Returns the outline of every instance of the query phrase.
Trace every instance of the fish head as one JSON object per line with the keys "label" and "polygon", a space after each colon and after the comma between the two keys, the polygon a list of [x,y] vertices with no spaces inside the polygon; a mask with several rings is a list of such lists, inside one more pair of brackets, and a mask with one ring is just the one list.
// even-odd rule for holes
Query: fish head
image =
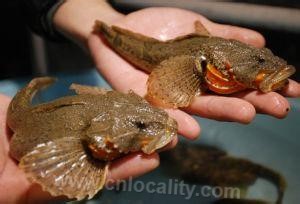
{"label": "fish head", "polygon": [[[228,93],[230,93],[248,88],[253,88],[265,92],[275,91],[284,87],[288,82],[288,78],[295,73],[296,69],[292,65],[288,65],[286,61],[275,55],[267,48],[258,48],[233,40],[228,41],[222,41],[220,45],[216,45],[210,55],[210,63],[209,65],[217,70],[212,72],[214,76],[210,78],[221,78],[224,82],[229,81],[230,86],[224,87],[228,89]],[[216,77],[216,73],[220,75]],[[223,83],[226,85],[229,83]]]}
{"label": "fish head", "polygon": [[120,95],[112,101],[108,110],[100,114],[92,120],[91,124],[86,133],[86,139],[89,148],[95,157],[102,160],[112,160],[124,154],[131,152],[143,151],[144,153],[149,154],[169,143],[177,134],[177,124],[175,120],[169,117],[167,113],[163,110],[152,106],[145,100],[134,93],[126,94],[117,93]]}
{"label": "fish head", "polygon": [[296,69],[292,65],[288,65],[286,61],[274,55],[270,49],[266,48],[259,48],[249,47],[245,53],[249,54],[246,56],[242,56],[243,50],[241,50],[239,55],[236,59],[232,60],[234,62],[233,71],[236,79],[241,83],[245,83],[249,88],[253,88],[258,89],[264,92],[276,91],[284,87],[288,82],[288,78],[295,73]]}
{"label": "fish head", "polygon": [[262,91],[263,92],[267,92],[279,90],[283,88],[284,86],[288,84],[288,78],[296,72],[296,70],[294,66],[290,65],[287,64],[287,62],[279,57],[275,56],[268,48],[263,48],[258,50],[261,52],[255,56],[254,57],[256,61],[258,71],[253,82],[253,85],[258,89]]}

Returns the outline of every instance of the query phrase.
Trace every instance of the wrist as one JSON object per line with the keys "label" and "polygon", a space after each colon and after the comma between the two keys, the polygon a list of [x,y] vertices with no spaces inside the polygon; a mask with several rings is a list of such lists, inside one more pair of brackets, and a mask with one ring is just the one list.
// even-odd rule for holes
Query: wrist
{"label": "wrist", "polygon": [[94,25],[95,19],[101,20],[109,24],[113,23],[115,21],[123,16],[122,14],[116,11],[104,0],[66,0],[56,11],[53,17],[53,25],[56,30],[68,38],[69,38],[85,48],[88,37],[92,31]]}

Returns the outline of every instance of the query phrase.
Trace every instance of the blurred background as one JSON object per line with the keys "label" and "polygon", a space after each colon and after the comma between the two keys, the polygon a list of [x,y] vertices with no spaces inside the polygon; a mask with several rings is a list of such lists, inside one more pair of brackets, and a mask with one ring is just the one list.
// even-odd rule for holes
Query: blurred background
{"label": "blurred background", "polygon": [[[300,59],[298,55],[300,52],[300,2],[297,0],[292,0],[286,1],[282,0],[262,1],[257,0],[239,1],[179,0],[112,0],[111,3],[115,8],[124,13],[152,6],[169,6],[189,9],[202,14],[208,18],[214,21],[242,26],[254,29],[262,33],[266,37],[267,45],[273,52],[287,60],[291,64],[300,67]],[[1,46],[0,53],[0,79],[35,74],[45,74],[49,72],[72,71],[72,72],[93,67],[91,59],[77,46],[69,42],[56,43],[44,40],[30,32],[24,23],[18,0],[11,0],[1,2],[0,20],[1,24],[0,41]],[[293,77],[300,81],[300,72]]]}

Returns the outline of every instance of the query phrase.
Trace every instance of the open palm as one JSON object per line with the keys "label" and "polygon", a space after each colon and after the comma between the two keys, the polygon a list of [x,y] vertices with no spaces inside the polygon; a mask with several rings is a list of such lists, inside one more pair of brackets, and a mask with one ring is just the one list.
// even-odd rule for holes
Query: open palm
{"label": "open palm", "polygon": [[[280,94],[274,92],[262,94],[258,91],[246,91],[232,95],[232,97],[207,95],[197,97],[189,107],[183,110],[168,110],[171,116],[177,120],[179,125],[179,133],[188,138],[195,138],[199,133],[199,127],[196,121],[189,115],[185,112],[203,117],[219,120],[228,121],[234,121],[244,123],[249,123],[254,117],[257,112],[268,114],[276,117],[281,118],[286,116],[290,107],[288,102],[282,95],[295,97],[300,95],[300,85],[296,82],[291,80],[287,88]],[[194,23],[197,19],[203,24],[212,35],[226,38],[235,39],[259,47],[264,46],[264,38],[257,32],[247,29],[213,23],[199,14],[184,10],[172,8],[149,8],[134,12],[126,16],[121,16],[108,23],[113,24],[126,29],[162,40],[166,40],[174,38],[178,36],[194,32]],[[146,92],[146,82],[149,75],[130,64],[109,48],[99,35],[91,34],[89,41],[89,46],[92,55],[100,72],[104,76],[114,89],[121,91],[126,92],[130,89],[143,96]]]}

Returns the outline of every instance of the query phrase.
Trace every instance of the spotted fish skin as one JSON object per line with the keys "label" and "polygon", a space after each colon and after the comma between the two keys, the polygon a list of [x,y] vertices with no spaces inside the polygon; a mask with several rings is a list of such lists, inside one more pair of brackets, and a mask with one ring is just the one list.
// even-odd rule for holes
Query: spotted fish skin
{"label": "spotted fish skin", "polygon": [[8,109],[7,124],[14,133],[10,142],[10,152],[13,157],[20,162],[19,167],[24,170],[29,180],[40,184],[44,190],[49,191],[53,196],[65,195],[71,199],[76,198],[80,200],[87,196],[91,198],[103,187],[107,173],[108,162],[129,153],[140,151],[149,154],[169,143],[177,134],[177,123],[163,110],[153,107],[144,99],[132,92],[127,94],[106,90],[96,87],[74,84],[70,87],[75,90],[78,95],[67,96],[45,103],[31,105],[31,99],[37,91],[53,83],[56,79],[48,77],[34,78],[27,86],[20,90],[12,100]]}
{"label": "spotted fish skin", "polygon": [[94,32],[103,36],[111,47],[123,57],[131,63],[150,74],[148,82],[148,98],[149,98],[163,105],[174,107],[185,107],[190,104],[194,96],[202,92],[207,88],[216,93],[221,94],[229,94],[250,88],[267,92],[280,89],[287,83],[287,79],[295,72],[295,68],[282,59],[276,56],[268,48],[259,48],[234,40],[230,40],[211,36],[207,31],[203,32],[204,26],[198,21],[195,22],[196,32],[167,41],[162,41],[123,29],[116,26],[109,26],[102,22],[96,21]]}

